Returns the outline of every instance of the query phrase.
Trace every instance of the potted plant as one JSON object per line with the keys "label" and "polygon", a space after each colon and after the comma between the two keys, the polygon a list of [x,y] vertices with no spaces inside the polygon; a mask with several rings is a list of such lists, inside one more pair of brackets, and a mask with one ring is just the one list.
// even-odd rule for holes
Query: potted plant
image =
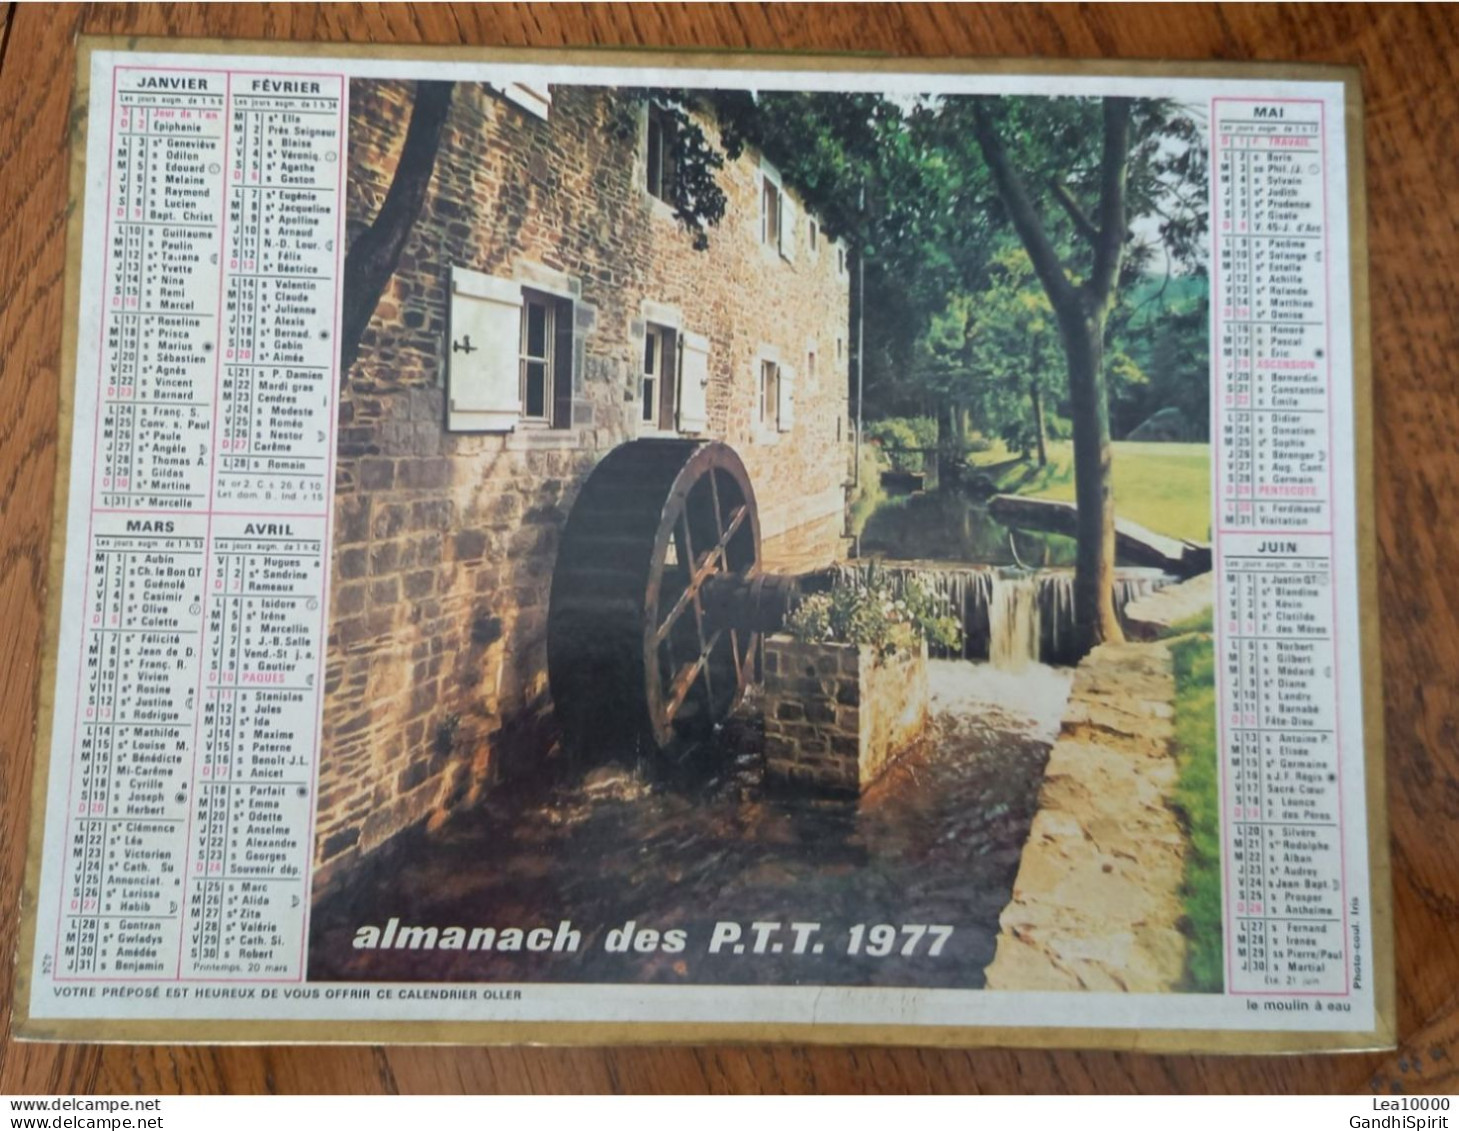
{"label": "potted plant", "polygon": [[911,578],[896,586],[885,573],[871,571],[861,582],[838,581],[829,591],[806,596],[788,618],[784,631],[766,639],[764,653],[766,771],[770,780],[827,792],[859,793],[885,770],[889,762],[916,743],[926,729],[928,713],[927,643],[957,649],[961,644],[961,624],[942,603]]}

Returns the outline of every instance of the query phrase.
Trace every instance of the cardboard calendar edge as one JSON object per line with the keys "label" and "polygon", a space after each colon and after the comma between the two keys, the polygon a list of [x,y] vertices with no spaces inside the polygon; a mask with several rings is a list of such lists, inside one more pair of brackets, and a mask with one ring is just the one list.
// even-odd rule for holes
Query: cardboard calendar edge
{"label": "cardboard calendar edge", "polygon": [[1371,951],[1376,1029],[1392,1048],[1397,1047],[1396,963],[1387,789],[1376,510],[1376,466],[1374,446],[1373,389],[1366,169],[1365,117],[1360,74],[1356,72],[1345,81],[1350,290],[1352,333],[1356,517],[1356,547],[1359,570],[1360,658],[1363,681],[1363,720],[1364,770],[1370,890]]}
{"label": "cardboard calendar edge", "polygon": [[71,497],[70,481],[74,417],[82,251],[85,219],[86,157],[90,107],[90,63],[94,45],[83,38],[77,48],[76,76],[68,116],[69,178],[66,208],[62,333],[58,379],[57,447],[41,661],[39,679],[26,856],[20,898],[20,931],[13,984],[11,1029],[16,1039],[33,1039],[35,1026],[30,1014],[32,981],[47,804],[52,766],[51,753],[59,655],[61,607],[64,595],[67,530]]}
{"label": "cardboard calendar edge", "polygon": [[[1324,65],[1133,60],[921,59],[880,56],[625,49],[530,49],[307,43],[82,36],[78,43],[77,74],[71,119],[71,165],[56,487],[28,849],[13,1029],[19,1040],[154,1043],[464,1044],[585,1046],[788,1042],[824,1045],[871,1044],[932,1047],[1011,1047],[1168,1053],[1287,1054],[1391,1049],[1395,1042],[1391,896],[1383,783],[1381,692],[1378,664],[1366,227],[1360,77],[1355,68]],[[65,553],[79,308],[91,59],[96,52],[120,50],[246,56],[339,57],[584,65],[678,69],[708,67],[910,73],[1285,79],[1342,83],[1345,91],[1353,311],[1354,403],[1366,757],[1375,1021],[1370,1031],[1139,1030],[1104,1028],[778,1023],[535,1022],[39,1019],[29,1016],[45,808],[48,790]]]}

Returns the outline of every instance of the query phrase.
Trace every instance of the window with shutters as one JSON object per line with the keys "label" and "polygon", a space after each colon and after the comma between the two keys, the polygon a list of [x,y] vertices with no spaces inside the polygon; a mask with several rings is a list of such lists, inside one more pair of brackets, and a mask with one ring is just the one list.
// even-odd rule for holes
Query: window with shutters
{"label": "window with shutters", "polygon": [[550,424],[551,416],[556,304],[546,297],[524,293],[523,310],[521,322],[520,379],[521,416],[524,421],[542,424]]}
{"label": "window with shutters", "polygon": [[569,428],[571,421],[572,304],[570,300],[524,288],[522,292],[519,357],[519,381],[520,419],[523,424],[538,427]]}
{"label": "window with shutters", "polygon": [[552,98],[550,86],[536,85],[513,82],[509,83],[487,82],[485,86],[508,102],[545,121],[549,119]]}
{"label": "window with shutters", "polygon": [[761,425],[767,428],[777,428],[780,393],[780,367],[778,363],[768,360],[762,360],[760,366],[759,399],[759,409],[758,418]]}
{"label": "window with shutters", "polygon": [[670,432],[675,428],[678,397],[678,361],[677,334],[674,328],[650,324],[645,333],[641,383],[641,421],[653,428]]}
{"label": "window with shutters", "polygon": [[518,282],[452,266],[449,320],[449,351],[447,355],[448,430],[472,432],[510,432],[525,426],[567,429],[572,423],[573,303],[569,299],[525,288]]}
{"label": "window with shutters", "polygon": [[761,208],[761,242],[779,249],[781,242],[782,194],[780,187],[766,176],[763,180]]}
{"label": "window with shutters", "polygon": [[674,119],[663,108],[651,105],[648,109],[646,159],[646,188],[651,195],[667,203],[672,203],[676,174],[675,150],[676,130]]}
{"label": "window with shutters", "polygon": [[709,339],[701,334],[683,330],[677,334],[678,345],[677,358],[679,368],[676,382],[678,395],[676,408],[678,432],[691,435],[702,434],[708,430],[708,415],[707,394],[710,381],[709,357],[711,347]]}
{"label": "window with shutters", "polygon": [[774,442],[776,434],[790,431],[793,425],[796,376],[794,368],[789,364],[770,358],[761,358],[760,363],[758,422],[758,439]]}

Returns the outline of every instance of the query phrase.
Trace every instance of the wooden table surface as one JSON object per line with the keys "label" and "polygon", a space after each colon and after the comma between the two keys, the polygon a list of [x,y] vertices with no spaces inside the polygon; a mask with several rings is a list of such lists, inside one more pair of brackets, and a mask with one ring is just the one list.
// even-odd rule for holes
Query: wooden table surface
{"label": "wooden table surface", "polygon": [[[1283,1058],[1213,1058],[1041,1052],[742,1047],[599,1050],[44,1046],[0,1044],[0,1092],[345,1091],[1345,1091],[1459,1091],[1459,545],[1459,383],[1456,379],[1459,240],[1459,11],[1450,7],[1195,6],[1165,7],[669,5],[221,6],[10,6],[0,9],[0,647],[0,960],[9,968],[26,837],[56,439],[67,174],[67,131],[76,36],[89,33],[414,43],[553,46],[618,45],[875,51],[908,56],[986,55],[1320,61],[1361,64],[1366,96],[1381,603],[1397,935],[1399,1052],[1386,1054]],[[0,1014],[9,1019],[10,970],[0,974]]]}

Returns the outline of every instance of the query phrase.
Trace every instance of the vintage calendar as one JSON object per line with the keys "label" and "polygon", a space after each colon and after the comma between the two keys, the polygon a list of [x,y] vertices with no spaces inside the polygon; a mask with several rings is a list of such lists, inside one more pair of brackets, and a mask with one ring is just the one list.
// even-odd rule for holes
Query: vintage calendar
{"label": "vintage calendar", "polygon": [[1355,73],[1312,67],[1011,63],[89,40],[77,84],[55,542],[16,1028],[31,1039],[544,1042],[754,1039],[1314,1052],[1391,1045],[1394,1007],[1376,628],[1361,108]]}

